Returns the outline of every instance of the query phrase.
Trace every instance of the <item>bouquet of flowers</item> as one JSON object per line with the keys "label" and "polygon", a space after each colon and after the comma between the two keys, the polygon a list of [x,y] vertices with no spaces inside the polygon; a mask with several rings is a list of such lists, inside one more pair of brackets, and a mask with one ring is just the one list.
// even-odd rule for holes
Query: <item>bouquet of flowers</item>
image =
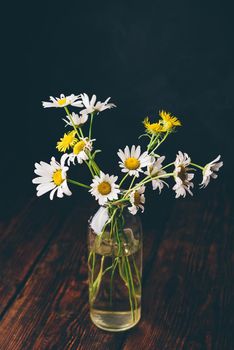
{"label": "bouquet of flowers", "polygon": [[[179,151],[174,161],[165,165],[165,156],[159,153],[159,148],[162,144],[181,124],[180,120],[166,111],[160,111],[157,120],[146,117],[143,122],[145,130],[141,137],[147,138],[147,145],[143,152],[140,145],[127,146],[123,149],[118,149],[119,165],[122,175],[119,180],[118,176],[108,174],[98,166],[96,158],[100,150],[95,148],[96,140],[93,136],[93,124],[98,121],[100,113],[115,106],[108,97],[104,102],[97,101],[95,94],[90,99],[85,92],[83,94],[66,96],[61,94],[59,98],[50,97],[50,102],[42,102],[44,108],[63,108],[65,112],[64,120],[66,131],[57,143],[56,149],[62,154],[60,161],[52,157],[50,163],[40,162],[35,164],[35,174],[39,177],[33,178],[33,183],[37,185],[37,197],[49,192],[51,201],[56,194],[59,198],[72,195],[71,186],[85,187],[98,202],[100,208],[90,221],[90,228],[94,236],[93,240],[95,243],[90,250],[88,262],[90,274],[90,298],[91,308],[95,303],[104,277],[109,274],[109,295],[110,305],[113,305],[113,281],[115,272],[118,268],[119,277],[127,292],[129,309],[132,319],[136,319],[135,311],[138,306],[137,294],[140,294],[141,284],[140,280],[141,268],[133,261],[129,261],[131,253],[126,253],[126,244],[135,239],[130,231],[125,228],[124,210],[134,217],[139,210],[144,212],[145,190],[148,183],[154,191],[161,192],[165,186],[169,187],[169,180],[173,182],[172,189],[175,193],[175,198],[184,197],[188,194],[192,195],[194,173],[195,167],[202,172],[201,187],[206,187],[212,178],[217,178],[216,173],[224,163],[220,159],[220,155],[215,159],[204,166],[192,162],[188,154]],[[68,175],[69,168],[74,165],[87,166],[89,170],[91,179],[84,182],[79,178],[71,179]],[[101,242],[111,240],[115,242],[110,251],[106,248],[105,254]],[[105,256],[112,256],[109,265],[105,265]],[[96,257],[98,251],[100,257],[100,262]],[[69,110],[74,106],[74,111]]]}

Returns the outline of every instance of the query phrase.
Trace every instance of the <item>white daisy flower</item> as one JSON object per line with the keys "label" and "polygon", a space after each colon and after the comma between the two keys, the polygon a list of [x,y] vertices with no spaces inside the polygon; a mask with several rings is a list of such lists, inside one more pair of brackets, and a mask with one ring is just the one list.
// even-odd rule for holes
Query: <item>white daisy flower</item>
{"label": "white daisy flower", "polygon": [[73,152],[71,153],[67,156],[68,164],[70,167],[70,163],[71,161],[74,165],[76,159],[79,164],[80,164],[84,163],[82,162],[89,159],[88,158],[87,152],[92,150],[92,144],[95,139],[90,140],[87,138],[80,138],[80,139],[73,147]]}
{"label": "white daisy flower", "polygon": [[144,194],[145,190],[145,186],[143,185],[138,189],[134,191],[131,192],[129,198],[132,205],[132,206],[128,208],[129,212],[133,215],[135,215],[140,207],[143,213],[144,212],[144,208],[143,204],[145,203],[145,198]]}
{"label": "white daisy flower", "polygon": [[218,175],[213,172],[218,171],[223,166],[223,162],[222,161],[217,163],[217,161],[219,161],[221,157],[220,154],[218,157],[211,162],[206,165],[203,170],[203,179],[200,185],[200,186],[204,188],[209,184],[210,180],[210,178],[217,178]]}
{"label": "white daisy flower", "polygon": [[[162,156],[157,159],[153,158],[152,161],[152,162],[148,167],[146,172],[144,173],[147,175],[153,177],[161,176],[166,174],[166,171],[162,170],[161,171],[162,165],[163,160],[164,162],[165,156]],[[161,193],[162,188],[166,185],[169,187],[169,186],[166,182],[159,178],[157,179],[152,179],[152,184],[153,190],[159,189],[159,193]]]}
{"label": "white daisy flower", "polygon": [[84,106],[86,108],[80,111],[81,114],[90,114],[94,112],[96,112],[98,113],[105,110],[106,109],[110,109],[114,107],[117,107],[112,103],[108,103],[110,99],[110,97],[105,100],[104,102],[99,102],[101,101],[96,102],[96,95],[93,95],[91,99],[89,101],[89,98],[87,94],[85,93],[80,95]]}
{"label": "white daisy flower", "polygon": [[175,167],[174,172],[174,178],[176,183],[173,188],[174,191],[175,189],[176,194],[176,198],[180,197],[181,196],[185,197],[186,195],[186,190],[190,195],[194,195],[193,194],[190,189],[194,187],[193,183],[191,182],[192,178],[193,180],[194,174],[190,173],[188,173],[189,170],[193,170],[194,169],[187,167],[191,164],[191,160],[187,153],[184,153],[184,154],[180,151],[179,151],[175,161],[174,163]]}
{"label": "white daisy flower", "polygon": [[67,182],[67,177],[66,173],[69,168],[64,166],[66,158],[67,158],[67,154],[64,154],[61,158],[60,163],[57,162],[53,156],[51,159],[50,164],[42,161],[39,163],[35,163],[35,168],[34,173],[40,176],[35,178],[31,181],[35,184],[38,184],[37,188],[37,196],[40,196],[50,191],[51,191],[50,196],[51,201],[57,191],[57,197],[62,198],[64,194],[69,196],[72,194],[68,187]]}
{"label": "white daisy flower", "polygon": [[[77,114],[73,112],[72,111],[71,117],[74,124],[77,128],[81,126],[86,123],[88,119],[88,115],[86,114],[84,114],[80,116]],[[66,126],[70,126],[73,127],[73,125],[71,121],[69,116],[66,116],[67,119],[65,119],[63,117],[64,122],[65,120]]]}
{"label": "white daisy flower", "polygon": [[91,185],[91,189],[89,191],[95,198],[99,203],[100,205],[104,205],[108,200],[110,201],[116,199],[118,199],[118,195],[120,192],[119,186],[116,183],[118,177],[100,172],[100,176],[95,176]]}
{"label": "white daisy flower", "polygon": [[108,212],[108,208],[104,207],[100,207],[91,220],[90,225],[93,231],[98,235],[99,235],[102,233],[103,229],[109,218]]}
{"label": "white daisy flower", "polygon": [[82,101],[80,99],[80,95],[76,95],[72,94],[68,96],[66,96],[63,94],[61,94],[60,97],[54,97],[50,96],[50,100],[53,102],[47,102],[43,101],[42,104],[44,108],[56,107],[64,107],[68,105],[70,105],[78,107],[83,107]]}
{"label": "white daisy flower", "polygon": [[151,164],[151,158],[148,154],[147,151],[141,154],[141,147],[139,146],[135,147],[135,145],[133,145],[130,150],[128,146],[126,146],[123,152],[120,148],[117,154],[121,160],[121,162],[119,162],[120,167],[122,168],[122,172],[129,173],[130,176],[134,176],[139,177],[139,173],[144,171],[141,169]]}

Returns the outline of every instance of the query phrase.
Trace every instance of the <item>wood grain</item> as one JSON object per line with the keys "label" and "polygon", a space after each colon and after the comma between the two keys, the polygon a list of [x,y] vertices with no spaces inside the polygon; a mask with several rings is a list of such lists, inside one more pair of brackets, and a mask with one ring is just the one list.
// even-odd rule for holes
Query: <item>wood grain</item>
{"label": "wood grain", "polygon": [[196,198],[169,202],[159,207],[160,219],[154,229],[147,229],[144,233],[143,314],[141,321],[134,329],[117,334],[101,331],[93,325],[89,318],[86,254],[86,234],[87,220],[90,214],[90,207],[84,204],[82,208],[74,202],[64,208],[60,207],[44,205],[38,210],[38,205],[32,202],[8,223],[1,226],[3,231],[0,236],[1,292],[0,297],[3,317],[0,323],[0,350],[39,350],[112,349],[194,350],[198,349],[215,350],[233,350],[232,332],[233,328],[233,268],[234,256],[233,252],[234,218],[233,205],[229,195],[221,188],[216,191],[212,189],[207,193]]}
{"label": "wood grain", "polygon": [[215,196],[211,196],[208,201],[181,201],[177,203],[174,213],[168,225],[161,243],[153,266],[145,286],[144,313],[138,330],[134,330],[131,334],[126,336],[123,349],[143,348],[161,350],[213,349],[222,350],[233,350],[232,326],[233,292],[233,236],[234,232],[233,211],[230,202],[226,202],[221,192]]}
{"label": "wood grain", "polygon": [[[106,349],[121,345],[123,334],[116,334],[104,332],[96,328],[91,322],[89,318],[86,255],[86,246],[87,208],[74,210],[61,228],[59,233],[51,242],[47,252],[35,268],[24,288],[10,308],[1,323],[0,349],[48,349],[88,349],[91,345],[93,349],[99,349],[104,343]],[[155,231],[146,235],[145,240],[145,276],[155,253],[157,240],[152,245],[152,236],[156,233]]]}
{"label": "wood grain", "polygon": [[63,215],[58,216],[56,210],[59,206],[45,205],[45,201],[40,201],[37,199],[30,200],[22,210],[8,222],[4,222],[0,231],[0,318],[1,318],[8,304],[24,284],[33,269],[35,264],[43,252],[51,238],[57,231],[60,224],[63,219]]}

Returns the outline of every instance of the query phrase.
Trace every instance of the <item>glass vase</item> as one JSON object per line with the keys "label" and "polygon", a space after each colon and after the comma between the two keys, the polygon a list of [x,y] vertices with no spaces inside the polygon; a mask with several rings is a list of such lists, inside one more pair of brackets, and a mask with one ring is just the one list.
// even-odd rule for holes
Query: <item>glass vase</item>
{"label": "glass vase", "polygon": [[92,229],[92,217],[89,221],[88,236],[88,250],[89,292],[90,314],[91,319],[96,326],[107,331],[122,331],[131,328],[139,322],[141,314],[141,300],[142,252],[142,228],[140,218],[136,215],[131,215],[126,208],[120,206],[112,210],[111,217],[104,226],[102,232],[98,234]]}

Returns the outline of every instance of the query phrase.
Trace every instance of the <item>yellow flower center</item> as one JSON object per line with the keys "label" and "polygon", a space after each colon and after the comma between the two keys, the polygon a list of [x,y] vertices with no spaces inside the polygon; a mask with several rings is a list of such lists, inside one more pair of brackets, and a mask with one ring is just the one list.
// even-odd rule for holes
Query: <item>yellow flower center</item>
{"label": "yellow flower center", "polygon": [[66,102],[66,97],[62,98],[57,100],[57,101],[60,106],[63,106]]}
{"label": "yellow flower center", "polygon": [[130,157],[127,159],[126,158],[124,165],[125,163],[126,168],[128,168],[130,170],[134,170],[138,169],[140,165],[140,161],[136,158]]}
{"label": "yellow flower center", "polygon": [[136,191],[134,194],[134,204],[137,206],[141,203],[140,196],[139,192]]}
{"label": "yellow flower center", "polygon": [[111,191],[111,187],[110,183],[109,183],[105,181],[101,182],[98,186],[98,190],[100,194],[105,195],[109,194]]}
{"label": "yellow flower center", "polygon": [[56,171],[53,173],[53,181],[57,187],[58,186],[62,184],[61,183],[65,180],[62,178],[62,170],[60,169]]}
{"label": "yellow flower center", "polygon": [[73,149],[73,153],[77,155],[84,149],[86,144],[85,141],[81,140],[82,141],[77,142],[74,147]]}

